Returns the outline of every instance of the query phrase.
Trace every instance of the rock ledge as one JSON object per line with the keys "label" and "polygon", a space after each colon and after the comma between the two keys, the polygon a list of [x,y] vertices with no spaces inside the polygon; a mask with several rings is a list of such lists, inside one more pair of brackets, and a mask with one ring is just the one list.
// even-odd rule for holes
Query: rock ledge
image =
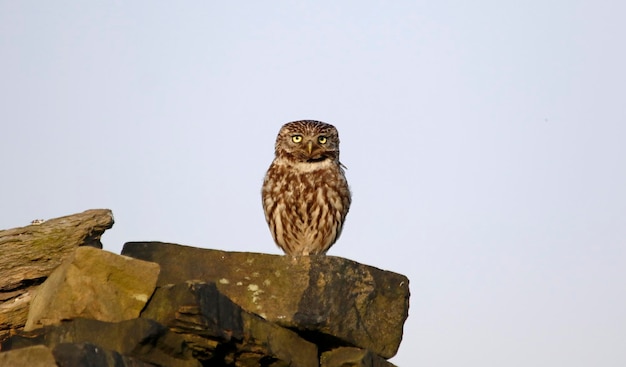
{"label": "rock ledge", "polygon": [[96,367],[153,366],[254,366],[333,367],[348,366],[381,367],[393,366],[387,359],[395,355],[402,339],[402,329],[408,315],[409,297],[408,279],[402,275],[333,256],[290,257],[253,253],[220,251],[159,242],[130,242],[125,245],[120,256],[100,249],[100,235],[114,224],[110,209],[88,211],[47,221],[39,224],[0,232],[0,366],[74,366],[87,365]]}

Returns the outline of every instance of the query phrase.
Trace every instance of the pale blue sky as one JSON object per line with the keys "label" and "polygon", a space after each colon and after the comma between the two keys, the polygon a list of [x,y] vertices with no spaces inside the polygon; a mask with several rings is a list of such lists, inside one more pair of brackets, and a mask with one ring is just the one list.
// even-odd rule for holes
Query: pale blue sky
{"label": "pale blue sky", "polygon": [[626,3],[619,1],[366,1],[319,2],[0,1],[0,155],[2,163],[0,229],[22,226],[37,218],[47,219],[95,208],[112,208],[117,222],[103,237],[104,249],[119,253],[124,241],[157,240],[209,248],[279,254],[265,225],[260,202],[260,184],[272,157],[275,136],[283,122],[314,118],[336,125],[342,138],[341,155],[353,193],[353,204],[341,239],[329,253],[409,276],[412,299],[403,344],[393,362],[400,366],[626,366],[626,21]]}

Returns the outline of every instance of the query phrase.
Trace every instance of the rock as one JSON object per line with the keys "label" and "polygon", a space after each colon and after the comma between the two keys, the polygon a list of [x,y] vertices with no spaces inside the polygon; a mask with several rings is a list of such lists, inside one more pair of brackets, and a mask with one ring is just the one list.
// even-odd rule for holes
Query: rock
{"label": "rock", "polygon": [[367,350],[350,347],[342,347],[323,353],[320,360],[320,367],[395,367],[395,365]]}
{"label": "rock", "polygon": [[51,350],[45,346],[39,345],[36,346],[14,350],[6,352],[0,353],[0,366],[15,367],[58,367]]}
{"label": "rock", "polygon": [[183,337],[188,343],[197,358],[207,360],[222,358],[217,354],[223,353],[224,349],[229,348],[227,344],[243,339],[242,309],[219,292],[214,284],[195,281],[189,281],[184,283],[166,285],[158,288],[141,314],[141,317],[155,320]]}
{"label": "rock", "polygon": [[385,358],[393,357],[402,338],[402,329],[408,313],[408,279],[401,275],[332,256],[290,257],[211,250],[156,242],[126,243],[122,256],[101,250],[100,235],[114,223],[109,210],[93,210],[16,229],[0,232],[0,366],[183,367],[217,366],[240,367],[303,367],[332,366],[394,367]]}
{"label": "rock", "polygon": [[318,367],[317,346],[300,338],[296,333],[273,324],[257,316],[244,311],[224,295],[219,292],[215,284],[196,281],[188,281],[183,283],[166,285],[158,288],[143,312],[142,317],[151,318],[167,326],[185,339],[197,358],[205,365],[264,366],[271,360],[273,366]]}
{"label": "rock", "polygon": [[[2,344],[2,350],[16,351],[21,348],[37,345],[44,345],[54,350],[57,358],[72,358],[70,351],[73,347],[62,346],[66,343],[78,344],[89,343],[103,349],[116,352],[118,354],[109,354],[112,358],[119,354],[159,366],[178,367],[201,367],[200,363],[192,357],[192,352],[181,337],[155,321],[142,318],[113,323],[87,319],[76,319],[30,331],[21,332],[11,337]],[[74,358],[89,354],[89,347],[84,347],[82,352],[78,346],[73,348],[78,354]]]}
{"label": "rock", "polygon": [[158,285],[181,283],[193,279],[216,283],[218,289],[245,310],[260,315],[267,320],[295,330],[325,349],[346,345],[351,345],[370,350],[383,357],[390,358],[396,353],[402,338],[403,325],[408,315],[408,305],[409,295],[408,280],[405,276],[364,265],[346,259],[329,256],[316,256],[293,258],[283,256],[210,250],[157,242],[131,242],[124,245],[122,254],[160,264],[161,268]]}
{"label": "rock", "polygon": [[5,339],[17,330],[22,330],[27,320],[29,307],[32,297],[36,290],[37,286],[32,286],[25,289],[20,289],[17,293],[16,291],[17,296],[6,301],[0,303],[0,342]]}
{"label": "rock", "polygon": [[108,350],[91,343],[60,343],[52,351],[55,359],[58,365],[64,367],[82,367],[86,366],[93,367],[157,367],[157,365],[141,361],[135,358],[122,355],[117,352]]}
{"label": "rock", "polygon": [[298,336],[295,332],[288,330],[248,312],[243,312],[242,316],[244,327],[244,340],[237,345],[237,349],[235,361],[235,366],[240,367],[251,367],[267,365],[274,367],[284,366],[285,367],[315,367],[319,366],[316,345],[306,341]]}
{"label": "rock", "polygon": [[49,275],[55,269],[79,246],[90,246],[101,248],[100,238],[106,229],[111,228],[114,222],[112,212],[106,209],[99,209],[49,220],[40,224],[0,231],[0,341],[4,340],[10,333],[23,327],[27,318],[30,301],[38,285],[42,283]]}
{"label": "rock", "polygon": [[115,254],[92,247],[79,247],[62,265],[58,267],[40,287],[31,304],[25,330],[32,330],[46,325],[57,324],[62,320],[82,317],[105,321],[115,322],[139,317],[141,311],[154,291],[159,273],[159,265]]}

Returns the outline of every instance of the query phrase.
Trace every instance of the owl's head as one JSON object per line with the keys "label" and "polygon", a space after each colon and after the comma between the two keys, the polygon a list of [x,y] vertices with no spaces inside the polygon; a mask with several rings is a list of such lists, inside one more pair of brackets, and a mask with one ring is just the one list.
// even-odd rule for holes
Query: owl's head
{"label": "owl's head", "polygon": [[275,148],[276,157],[284,158],[290,161],[297,162],[320,162],[329,159],[335,161],[339,161],[339,138],[337,129],[332,125],[318,121],[312,120],[302,120],[288,123],[282,126],[277,137]]}

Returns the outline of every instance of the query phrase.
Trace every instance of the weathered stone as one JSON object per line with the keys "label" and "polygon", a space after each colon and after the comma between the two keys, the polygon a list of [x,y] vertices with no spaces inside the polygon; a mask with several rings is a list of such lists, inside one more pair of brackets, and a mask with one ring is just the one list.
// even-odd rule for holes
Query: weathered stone
{"label": "weathered stone", "polygon": [[59,266],[39,288],[32,301],[25,330],[32,330],[41,326],[59,323],[62,320],[81,317],[113,322],[131,319],[137,317],[154,291],[159,271],[159,265],[115,254],[91,247],[78,247],[72,256]]}
{"label": "weathered stone", "polygon": [[67,347],[60,346],[65,343],[89,343],[101,348],[159,366],[178,367],[200,367],[201,365],[192,355],[191,351],[182,337],[170,331],[164,326],[152,320],[141,318],[113,323],[87,319],[77,319],[65,321],[58,325],[47,326],[32,331],[20,332],[2,343],[1,350],[14,350],[35,345],[44,345],[54,350]]}
{"label": "weathered stone", "polygon": [[58,367],[52,352],[48,347],[40,345],[29,347],[0,353],[0,366],[13,367]]}
{"label": "weathered stone", "polygon": [[194,351],[194,356],[207,365],[261,366],[270,360],[274,362],[271,366],[318,367],[317,347],[301,338],[296,333],[273,324],[257,316],[244,311],[224,295],[220,293],[214,283],[208,283],[197,281],[188,281],[174,285],[166,285],[158,288],[142,313],[142,317],[151,318],[167,326],[173,331],[180,334]]}
{"label": "weathered stone", "polygon": [[243,326],[240,307],[218,291],[215,284],[196,281],[189,281],[184,283],[166,285],[158,288],[141,314],[141,317],[152,319],[168,327],[186,340],[197,358],[203,360],[220,359],[228,343],[243,339]]}
{"label": "weathered stone", "polygon": [[244,327],[244,340],[236,346],[235,367],[242,367],[269,366],[276,367],[319,367],[316,345],[306,341],[300,337],[295,332],[288,330],[245,311],[242,315]]}
{"label": "weathered stone", "polygon": [[[4,302],[0,302],[0,342],[5,339],[17,330],[23,329],[27,319],[30,304],[34,293],[35,293],[38,285],[19,290],[19,295]],[[0,273],[0,279],[2,276]]]}
{"label": "weathered stone", "polygon": [[52,352],[58,365],[62,367],[156,367],[157,365],[145,362],[135,358],[122,355],[117,352],[108,350],[91,343],[61,343],[56,346]]}
{"label": "weathered stone", "polygon": [[367,350],[350,347],[341,347],[321,354],[320,365],[322,367],[395,367],[395,365]]}
{"label": "weathered stone", "polygon": [[353,345],[370,350],[386,358],[391,358],[396,353],[402,338],[403,325],[408,315],[408,305],[409,295],[408,280],[405,276],[364,265],[342,258],[327,256],[316,256],[293,258],[283,256],[210,250],[157,242],[131,242],[124,245],[122,254],[161,264],[161,269],[158,284],[180,283],[190,279],[215,282],[219,290],[246,310],[260,315],[267,320],[296,330],[326,349],[342,345]]}
{"label": "weathered stone", "polygon": [[90,246],[101,248],[100,238],[105,230],[111,228],[114,222],[112,212],[107,209],[99,209],[48,220],[40,224],[0,231],[0,342],[13,331],[21,329],[27,320],[29,303],[38,285],[42,283],[54,269],[58,267],[78,246]]}

